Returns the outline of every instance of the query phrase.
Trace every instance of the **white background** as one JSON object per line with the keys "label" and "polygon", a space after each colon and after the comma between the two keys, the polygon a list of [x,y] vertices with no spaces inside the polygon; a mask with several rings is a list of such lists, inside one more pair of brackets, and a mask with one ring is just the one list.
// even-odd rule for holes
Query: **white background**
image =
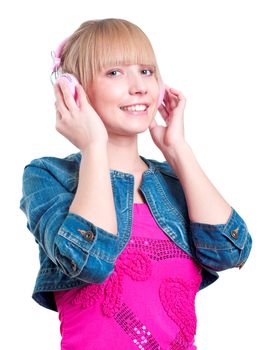
{"label": "white background", "polygon": [[[272,47],[273,13],[270,7],[271,1],[231,0],[181,1],[105,1],[50,1],[9,1],[7,6],[2,5],[0,22],[1,28],[1,188],[1,329],[0,348],[5,349],[59,349],[60,340],[58,314],[38,306],[31,298],[38,267],[38,250],[33,238],[26,228],[26,219],[18,208],[21,195],[21,179],[23,168],[31,159],[47,155],[53,155],[63,157],[77,150],[55,131],[55,117],[53,92],[49,79],[51,64],[50,52],[85,20],[110,17],[125,18],[139,25],[149,37],[154,47],[165,82],[170,86],[180,89],[187,99],[185,114],[186,137],[206,173],[227,200],[246,221],[253,238],[253,248],[249,260],[241,270],[235,269],[223,272],[216,283],[198,294],[196,303],[198,319],[196,342],[199,350],[273,349],[272,332],[272,290],[270,286],[272,275],[272,223],[272,175],[273,61]],[[139,136],[139,152],[149,158],[163,160],[162,155],[153,143],[148,131]]]}

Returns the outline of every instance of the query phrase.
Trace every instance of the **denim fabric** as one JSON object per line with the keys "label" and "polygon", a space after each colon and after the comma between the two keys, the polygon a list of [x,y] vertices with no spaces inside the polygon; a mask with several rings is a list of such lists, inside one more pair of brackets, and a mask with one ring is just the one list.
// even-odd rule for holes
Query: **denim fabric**
{"label": "denim fabric", "polygon": [[[81,153],[75,153],[63,159],[51,157],[45,157],[34,160],[25,167],[23,177],[23,195],[19,206],[27,216],[27,227],[32,232],[39,247],[40,268],[32,296],[40,305],[53,310],[57,310],[52,291],[63,290],[83,286],[89,283],[101,283],[113,272],[115,261],[126,245],[130,238],[132,225],[132,216],[134,192],[134,178],[132,174],[125,173],[111,169],[110,173],[118,226],[118,236],[108,232],[79,216],[68,212],[77,188],[79,168],[81,157]],[[212,225],[201,223],[191,222],[188,216],[187,207],[184,193],[178,178],[173,170],[166,161],[162,162],[141,156],[142,160],[150,167],[144,172],[140,189],[157,223],[160,227],[173,242],[196,260],[203,268],[201,289],[212,283],[219,277],[217,271],[235,267],[241,267],[247,259],[252,245],[252,240],[245,223],[234,208],[226,224]]]}

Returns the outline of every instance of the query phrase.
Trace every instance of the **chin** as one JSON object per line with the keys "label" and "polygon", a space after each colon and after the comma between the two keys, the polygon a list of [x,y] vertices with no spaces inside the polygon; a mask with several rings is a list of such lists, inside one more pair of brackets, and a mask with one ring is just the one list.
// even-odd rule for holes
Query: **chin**
{"label": "chin", "polygon": [[138,134],[144,133],[149,127],[149,124],[144,123],[146,124],[141,126],[137,126],[125,129],[124,130],[124,127],[122,131],[120,131],[120,135],[127,136],[134,136]]}

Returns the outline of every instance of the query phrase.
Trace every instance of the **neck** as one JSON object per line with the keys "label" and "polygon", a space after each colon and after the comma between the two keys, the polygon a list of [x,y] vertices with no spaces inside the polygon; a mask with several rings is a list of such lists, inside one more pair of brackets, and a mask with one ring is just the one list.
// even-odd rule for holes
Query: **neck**
{"label": "neck", "polygon": [[116,170],[127,173],[134,174],[145,171],[149,167],[145,163],[140,157],[138,153],[137,135],[131,138],[121,136],[117,138],[116,134],[114,139],[110,137],[112,136],[109,136],[107,148],[108,150],[109,164],[111,170]]}

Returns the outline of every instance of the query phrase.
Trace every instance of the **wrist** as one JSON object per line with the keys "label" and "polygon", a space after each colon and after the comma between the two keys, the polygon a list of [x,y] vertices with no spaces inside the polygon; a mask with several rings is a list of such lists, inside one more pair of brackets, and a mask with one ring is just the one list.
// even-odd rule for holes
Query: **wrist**
{"label": "wrist", "polygon": [[189,144],[185,141],[182,142],[184,143],[180,143],[180,144],[173,147],[171,149],[167,154],[164,154],[164,155],[166,159],[172,166],[184,159],[186,160],[187,158],[192,156],[193,153],[191,148]]}
{"label": "wrist", "polygon": [[82,157],[87,157],[91,154],[94,154],[94,152],[99,151],[107,151],[107,143],[105,142],[94,142],[87,145],[80,150],[82,155]]}

